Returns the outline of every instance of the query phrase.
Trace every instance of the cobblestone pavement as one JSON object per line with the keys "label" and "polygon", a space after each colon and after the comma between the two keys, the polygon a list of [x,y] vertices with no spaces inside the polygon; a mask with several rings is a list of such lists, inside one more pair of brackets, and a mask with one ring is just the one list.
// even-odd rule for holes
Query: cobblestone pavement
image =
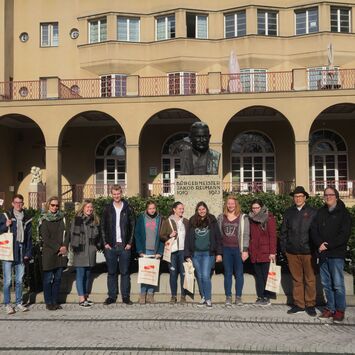
{"label": "cobblestone pavement", "polygon": [[91,309],[84,309],[75,304],[64,304],[62,310],[51,312],[46,310],[43,304],[32,305],[29,312],[8,316],[1,308],[0,321],[0,353],[7,354],[125,354],[198,354],[207,353],[260,354],[323,353],[355,354],[355,307],[348,307],[344,324],[334,324],[310,317],[306,314],[286,315],[288,307],[284,305],[274,305],[265,307],[248,304],[243,306],[228,308],[221,304],[216,304],[212,309],[200,308],[195,304],[179,305],[170,305],[166,303],[157,304],[141,306],[137,304],[130,306],[119,304],[107,306],[96,304]]}

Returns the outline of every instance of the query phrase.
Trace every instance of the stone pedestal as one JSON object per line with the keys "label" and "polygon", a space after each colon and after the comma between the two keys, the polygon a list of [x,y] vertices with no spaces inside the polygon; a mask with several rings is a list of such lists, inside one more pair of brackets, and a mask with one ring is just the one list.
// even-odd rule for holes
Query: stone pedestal
{"label": "stone pedestal", "polygon": [[41,193],[45,192],[45,186],[41,183],[30,183],[29,185],[28,192],[37,193]]}
{"label": "stone pedestal", "polygon": [[198,202],[204,201],[208,207],[211,214],[215,215],[216,217],[222,212],[223,206],[223,196],[222,181],[218,175],[181,175],[176,179],[175,186],[175,200],[182,202],[185,206],[185,211],[184,216],[189,219],[195,212],[195,208]]}

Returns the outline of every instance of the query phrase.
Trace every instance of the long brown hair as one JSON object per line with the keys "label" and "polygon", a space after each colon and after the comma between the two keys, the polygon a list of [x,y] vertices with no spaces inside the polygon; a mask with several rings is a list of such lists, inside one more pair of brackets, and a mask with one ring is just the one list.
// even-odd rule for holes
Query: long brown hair
{"label": "long brown hair", "polygon": [[[75,215],[75,216],[79,217],[84,215],[84,209],[88,204],[92,204],[93,206],[93,200],[89,199],[84,199]],[[99,218],[95,212],[95,207],[93,210],[93,216],[95,224],[99,225],[100,221]]]}
{"label": "long brown hair", "polygon": [[[210,215],[208,207],[205,202],[201,201],[197,203],[195,210],[195,214],[191,217],[190,221],[191,225],[193,228],[197,228],[206,227],[210,225],[211,219],[211,215]],[[198,213],[198,209],[202,206],[206,209],[207,213],[206,212],[206,216],[203,220],[201,217]]]}
{"label": "long brown hair", "polygon": [[234,200],[235,202],[236,207],[234,212],[235,216],[238,216],[241,212],[241,208],[239,202],[236,197],[235,195],[228,195],[225,201],[223,209],[223,214],[226,215],[228,214],[228,210],[227,205],[228,200]]}

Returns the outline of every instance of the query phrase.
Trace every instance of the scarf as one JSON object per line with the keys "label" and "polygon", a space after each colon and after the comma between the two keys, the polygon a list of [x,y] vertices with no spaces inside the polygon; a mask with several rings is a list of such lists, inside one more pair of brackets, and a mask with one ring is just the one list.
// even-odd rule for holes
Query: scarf
{"label": "scarf", "polygon": [[72,234],[71,243],[72,247],[76,248],[82,246],[86,244],[86,235],[89,239],[89,244],[94,244],[93,242],[98,235],[98,226],[94,222],[94,216],[78,215],[80,216],[75,217],[74,222],[74,226]]}
{"label": "scarf", "polygon": [[250,212],[249,215],[249,217],[253,222],[258,223],[261,225],[262,230],[265,230],[268,219],[268,211],[266,207],[264,205],[256,215],[254,212]]}
{"label": "scarf", "polygon": [[22,211],[18,211],[14,209],[13,212],[14,215],[16,219],[17,225],[17,231],[16,238],[17,242],[22,243],[24,242],[24,230],[23,226],[24,212]]}
{"label": "scarf", "polygon": [[41,221],[46,220],[50,222],[53,222],[58,221],[64,218],[64,213],[60,211],[58,211],[55,213],[53,213],[49,211],[48,211],[44,213],[43,213],[41,217]]}

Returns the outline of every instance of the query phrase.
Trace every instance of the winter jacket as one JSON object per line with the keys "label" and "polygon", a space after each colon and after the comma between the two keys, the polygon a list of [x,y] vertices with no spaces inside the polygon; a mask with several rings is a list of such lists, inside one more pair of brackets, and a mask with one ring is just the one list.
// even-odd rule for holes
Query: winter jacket
{"label": "winter jacket", "polygon": [[61,267],[66,267],[67,263],[67,257],[62,255],[58,255],[60,247],[64,246],[68,249],[69,240],[69,236],[66,230],[65,219],[59,219],[61,220],[53,221],[43,220],[40,225],[39,230],[41,236],[43,240],[42,259],[43,270],[46,271],[52,270]]}
{"label": "winter jacket", "polygon": [[311,254],[313,250],[310,239],[310,230],[312,222],[316,214],[316,210],[313,208],[305,204],[299,212],[298,208],[295,205],[287,209],[284,214],[280,234],[280,246],[282,252],[287,252],[291,254],[301,254],[306,255]]}
{"label": "winter jacket", "polygon": [[262,228],[260,223],[258,223],[250,219],[250,232],[249,253],[251,262],[254,263],[268,262],[271,260],[269,258],[270,254],[276,254],[276,246],[277,242],[276,235],[276,221],[274,216],[269,211],[268,215],[268,219],[266,223],[265,229]]}
{"label": "winter jacket", "polygon": [[[145,214],[143,213],[138,217],[136,226],[135,231],[135,236],[136,250],[138,254],[142,254],[141,253],[145,254],[146,252],[146,241],[145,218]],[[158,254],[163,255],[164,249],[164,243],[160,240],[159,235],[160,227],[161,229],[162,220],[161,216],[158,214],[156,218],[157,218],[156,225],[156,233],[155,250],[155,254]]]}
{"label": "winter jacket", "polygon": [[[25,257],[29,259],[32,257],[32,220],[25,210],[24,211],[23,225],[24,231],[24,242],[20,243],[16,240],[17,232],[17,221],[15,217],[12,209],[7,212],[7,217],[13,221],[10,227],[10,232],[13,233],[13,254],[15,263],[22,263]],[[0,234],[8,232],[8,228],[6,225],[6,221],[7,219],[3,213],[0,216]]]}
{"label": "winter jacket", "polygon": [[[218,226],[217,220],[214,215],[209,215],[210,221],[209,230],[210,228],[210,255],[214,256],[223,254],[222,244],[222,240],[220,230]],[[193,227],[192,223],[194,216],[190,218],[189,223],[188,233],[186,234],[185,241],[185,245],[184,252],[185,258],[190,258],[194,255],[195,245],[195,227]]]}
{"label": "winter jacket", "polygon": [[[108,244],[112,247],[114,247],[116,243],[116,213],[115,208],[113,202],[108,205],[104,209],[101,221],[101,234],[104,245]],[[132,245],[134,239],[135,221],[135,217],[132,209],[129,205],[127,201],[123,200],[122,201],[123,204],[122,209],[120,216],[120,222],[121,236],[124,247],[128,244]]]}
{"label": "winter jacket", "polygon": [[[167,218],[162,221],[162,225],[160,231],[160,238],[163,243],[164,243],[170,239],[170,237],[169,237],[172,232],[172,230],[171,226],[172,225],[174,231],[178,231],[176,222],[174,219],[170,219],[171,223],[171,225],[168,219],[169,218]],[[184,218],[183,218],[182,222],[183,222],[185,229],[185,240],[188,233],[189,222],[188,219]],[[177,241],[178,239],[178,234],[176,237]]]}
{"label": "winter jacket", "polygon": [[[240,220],[238,232],[238,243],[239,247],[242,251],[247,252],[249,247],[250,234],[250,230],[249,219],[247,215],[241,213],[240,216]],[[224,216],[224,214],[220,214],[217,219],[218,224],[221,235],[221,240],[223,231],[222,225]],[[243,236],[241,232],[242,227],[242,223],[244,223],[243,230]]]}
{"label": "winter jacket", "polygon": [[311,233],[311,237],[313,242],[317,248],[324,242],[328,242],[327,250],[320,253],[320,257],[339,258],[344,258],[346,253],[347,243],[351,234],[352,222],[350,214],[341,200],[338,200],[334,210],[330,211],[326,205],[320,208],[312,224]]}

